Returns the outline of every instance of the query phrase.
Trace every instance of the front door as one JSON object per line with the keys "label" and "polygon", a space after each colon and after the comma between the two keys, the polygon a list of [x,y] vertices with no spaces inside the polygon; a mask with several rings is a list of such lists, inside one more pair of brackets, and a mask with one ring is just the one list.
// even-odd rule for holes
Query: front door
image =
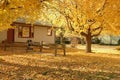
{"label": "front door", "polygon": [[10,42],[14,42],[14,29],[8,29],[7,34],[7,41]]}

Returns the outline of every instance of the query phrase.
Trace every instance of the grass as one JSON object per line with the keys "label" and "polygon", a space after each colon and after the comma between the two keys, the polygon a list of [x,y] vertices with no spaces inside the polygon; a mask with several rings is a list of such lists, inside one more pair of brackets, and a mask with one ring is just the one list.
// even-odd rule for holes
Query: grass
{"label": "grass", "polygon": [[85,53],[85,51],[83,50],[72,48],[67,48],[67,56],[63,56],[63,54],[61,50],[58,51],[58,55],[55,57],[53,53],[55,51],[51,50],[43,50],[43,53],[35,52],[31,52],[25,53],[24,51],[20,52],[18,51],[12,52],[8,51],[4,52],[5,51],[0,50],[0,80],[120,80],[120,55],[118,54],[110,54],[92,53]]}

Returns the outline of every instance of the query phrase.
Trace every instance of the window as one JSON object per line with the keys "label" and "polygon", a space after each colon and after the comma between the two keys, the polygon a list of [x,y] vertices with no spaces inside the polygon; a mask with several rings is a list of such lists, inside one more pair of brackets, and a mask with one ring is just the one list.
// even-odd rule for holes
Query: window
{"label": "window", "polygon": [[48,36],[52,36],[52,29],[50,28],[47,29],[47,34]]}
{"label": "window", "polygon": [[30,31],[29,27],[23,27],[22,32],[22,37],[30,37],[30,33],[29,33]]}
{"label": "window", "polygon": [[18,37],[21,38],[33,38],[34,36],[34,27],[28,26],[23,26],[25,27],[20,26],[19,28],[18,26]]}

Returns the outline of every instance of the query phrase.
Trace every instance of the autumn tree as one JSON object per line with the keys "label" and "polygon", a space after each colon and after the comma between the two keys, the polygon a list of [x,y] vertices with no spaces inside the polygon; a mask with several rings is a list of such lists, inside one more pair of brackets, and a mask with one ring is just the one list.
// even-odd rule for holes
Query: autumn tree
{"label": "autumn tree", "polygon": [[[109,21],[113,21],[113,17],[114,16],[111,16],[107,17],[107,14],[109,14],[109,11],[112,12],[112,15],[117,14],[116,11],[117,11],[116,9],[118,9],[118,4],[119,0],[115,1],[105,0],[53,0],[50,2],[45,2],[44,5],[45,3],[45,8],[49,9],[47,10],[52,10],[58,12],[59,12],[60,16],[60,18],[57,18],[52,21],[57,21],[57,22],[59,21],[60,22],[56,24],[63,23],[60,19],[63,18],[64,23],[64,27],[73,33],[77,35],[81,35],[85,37],[86,39],[86,52],[91,52],[91,41],[92,37],[100,35],[101,32],[104,31],[102,32],[110,31],[110,32],[112,31],[112,27],[115,27],[113,26],[108,26],[113,24],[115,25],[118,20],[118,18],[114,20],[114,21],[115,22],[111,22]],[[114,10],[114,8],[109,6],[112,6],[111,3],[114,3],[114,6],[116,7],[115,12],[110,10],[111,9],[113,8]]]}
{"label": "autumn tree", "polygon": [[108,31],[111,33],[112,33],[111,31],[115,30],[120,29],[120,25],[119,21],[120,17],[120,7],[119,5],[120,1],[118,0],[0,0],[0,30],[11,28],[10,24],[17,19],[17,18],[22,17],[26,19],[28,23],[33,23],[37,20],[41,18],[40,14],[42,13],[45,14],[50,14],[43,18],[52,23],[53,26],[58,26],[63,27],[64,25],[64,30],[72,33],[73,34],[81,36],[81,35],[85,37],[86,39],[86,52],[91,52],[91,41],[92,37],[97,36],[102,32],[104,32]]}
{"label": "autumn tree", "polygon": [[13,22],[18,18],[24,18],[27,20],[25,21],[31,23],[35,22],[36,19],[39,19],[39,16],[41,8],[42,2],[46,1],[50,1],[48,0],[0,0],[0,31],[3,30],[13,27],[9,24],[11,24]]}

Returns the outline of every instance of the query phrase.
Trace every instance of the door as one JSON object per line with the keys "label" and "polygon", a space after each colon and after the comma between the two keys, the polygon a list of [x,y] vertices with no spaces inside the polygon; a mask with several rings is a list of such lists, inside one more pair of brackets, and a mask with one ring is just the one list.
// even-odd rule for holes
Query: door
{"label": "door", "polygon": [[7,34],[7,41],[10,42],[14,42],[14,29],[8,29]]}

